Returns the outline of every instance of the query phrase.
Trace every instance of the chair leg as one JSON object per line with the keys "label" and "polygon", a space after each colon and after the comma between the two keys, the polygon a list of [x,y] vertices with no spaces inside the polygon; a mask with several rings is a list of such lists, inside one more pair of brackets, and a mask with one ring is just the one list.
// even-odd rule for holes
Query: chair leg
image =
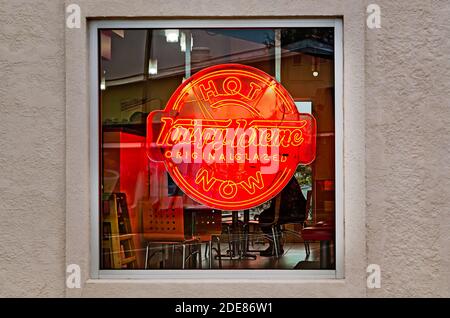
{"label": "chair leg", "polygon": [[202,269],[202,244],[199,242],[197,245],[197,250],[199,266],[199,269]]}
{"label": "chair leg", "polygon": [[249,248],[249,232],[248,225],[244,225],[243,227],[244,233],[244,245],[243,250],[245,254],[246,250],[247,252]]}
{"label": "chair leg", "polygon": [[161,244],[162,258],[162,268],[164,268],[165,270],[166,266],[166,246],[162,245]]}
{"label": "chair leg", "polygon": [[309,257],[310,255],[310,248],[309,243],[308,241],[304,241],[305,249],[306,253],[306,257]]}
{"label": "chair leg", "polygon": [[182,269],[185,269],[186,253],[186,244],[182,244]]}
{"label": "chair leg", "polygon": [[272,225],[271,230],[272,228],[272,232],[273,240],[274,244],[275,254],[277,258],[279,257],[278,244],[278,239],[276,235],[275,225]]}
{"label": "chair leg", "polygon": [[175,244],[172,244],[172,248],[171,263],[171,267],[174,268],[175,268]]}
{"label": "chair leg", "polygon": [[228,235],[229,249],[230,259],[231,261],[233,256],[232,241],[230,227],[229,225],[227,228]]}
{"label": "chair leg", "polygon": [[212,237],[210,241],[209,241],[207,246],[209,246],[209,269],[212,269],[212,261],[213,255],[212,242],[213,238]]}
{"label": "chair leg", "polygon": [[221,245],[220,237],[216,237],[217,243],[217,249],[219,264],[219,269],[222,269],[221,251],[221,248],[220,243]]}
{"label": "chair leg", "polygon": [[144,269],[147,269],[148,264],[149,248],[150,243],[147,243],[146,251],[145,262]]}

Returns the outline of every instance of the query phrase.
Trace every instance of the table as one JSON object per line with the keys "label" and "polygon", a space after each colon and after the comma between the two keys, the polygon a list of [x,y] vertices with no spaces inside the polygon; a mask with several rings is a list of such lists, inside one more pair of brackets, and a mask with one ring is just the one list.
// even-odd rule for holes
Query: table
{"label": "table", "polygon": [[[256,255],[250,253],[249,248],[249,240],[248,238],[249,234],[250,210],[243,210],[243,223],[239,219],[239,211],[231,211],[231,222],[223,222],[229,225],[228,231],[229,239],[229,248],[226,254],[222,254],[221,257],[232,259],[256,259]],[[184,205],[185,210],[192,215],[193,222],[195,222],[195,216],[196,212],[202,213],[201,209],[202,210],[213,210],[206,206],[199,204],[192,203],[190,204],[186,202]],[[192,229],[193,233],[196,230]]]}
{"label": "table", "polygon": [[[228,258],[231,260],[236,259],[256,259],[256,255],[250,253],[248,244],[249,242],[248,238],[249,232],[249,210],[244,210],[244,218],[243,222],[240,222],[239,217],[239,211],[232,211],[232,217],[231,222],[228,229],[229,241],[229,249],[226,254],[220,256]],[[242,237],[241,232],[243,235]]]}

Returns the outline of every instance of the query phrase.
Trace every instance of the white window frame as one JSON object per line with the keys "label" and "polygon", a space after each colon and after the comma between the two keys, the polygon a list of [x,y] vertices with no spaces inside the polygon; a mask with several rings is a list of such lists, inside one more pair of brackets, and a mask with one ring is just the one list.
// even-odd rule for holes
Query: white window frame
{"label": "white window frame", "polygon": [[[180,280],[219,279],[268,280],[273,281],[299,279],[344,279],[344,203],[343,118],[343,45],[342,20],[338,18],[318,19],[299,18],[297,19],[227,19],[205,20],[201,19],[177,20],[115,20],[89,21],[89,47],[90,139],[89,149],[90,153],[90,217],[91,223],[90,256],[91,260],[90,264],[91,278],[96,279],[169,279]],[[256,28],[260,27],[273,28],[334,27],[335,103],[335,219],[336,223],[335,252],[335,270],[329,270],[230,270],[225,269],[219,270],[199,269],[194,271],[182,270],[100,270],[100,255],[99,232],[100,226],[99,197],[99,94],[98,33],[99,29],[156,29],[229,28]]]}

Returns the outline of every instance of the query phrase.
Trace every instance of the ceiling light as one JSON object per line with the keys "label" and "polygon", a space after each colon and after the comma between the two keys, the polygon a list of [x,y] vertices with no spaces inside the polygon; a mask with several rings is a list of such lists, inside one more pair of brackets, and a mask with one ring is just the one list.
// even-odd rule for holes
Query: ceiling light
{"label": "ceiling light", "polygon": [[313,56],[312,57],[312,74],[314,77],[318,77],[319,76],[320,66],[320,58]]}
{"label": "ceiling light", "polygon": [[[183,31],[181,34],[180,40],[180,44],[181,50],[182,52],[186,52],[186,35]],[[192,51],[193,45],[193,38],[191,33],[190,38],[190,51]]]}
{"label": "ceiling light", "polygon": [[168,29],[170,30],[165,30],[165,33],[166,41],[170,43],[174,43],[178,42],[179,36],[179,30],[175,29]]}
{"label": "ceiling light", "polygon": [[101,78],[100,89],[102,90],[106,90],[106,81],[105,72],[107,71],[103,71],[102,77]]}
{"label": "ceiling light", "polygon": [[150,75],[156,75],[158,71],[157,64],[157,59],[151,59],[149,60],[148,73]]}

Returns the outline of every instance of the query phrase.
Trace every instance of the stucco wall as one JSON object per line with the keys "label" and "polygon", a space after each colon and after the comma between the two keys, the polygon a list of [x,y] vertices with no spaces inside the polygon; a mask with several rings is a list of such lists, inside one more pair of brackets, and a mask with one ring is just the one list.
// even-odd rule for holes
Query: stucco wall
{"label": "stucco wall", "polygon": [[366,30],[366,142],[367,206],[366,210],[368,262],[380,264],[382,271],[382,289],[368,292],[370,296],[450,296],[450,147],[450,41],[450,1],[375,1],[382,7],[382,28],[378,30]]}
{"label": "stucco wall", "polygon": [[[288,288],[282,283],[248,283],[240,289],[234,280],[218,285],[182,281],[169,285],[160,281],[136,283],[103,281],[83,283],[82,291],[66,291],[65,286],[65,264],[79,262],[87,279],[89,240],[89,182],[88,167],[88,124],[86,23],[78,30],[66,30],[65,25],[64,1],[28,0],[0,0],[0,217],[0,296],[103,296],[164,296],[211,295],[224,296],[258,296],[281,295],[303,296],[450,296],[450,104],[450,42],[450,2],[445,0],[425,1],[369,1],[381,5],[382,29],[370,30],[365,27],[365,2],[357,0],[339,1],[279,1],[277,6],[271,1],[136,1],[66,1],[80,4],[84,17],[125,16],[163,17],[216,16],[344,16],[345,69],[346,79],[344,93],[346,179],[358,181],[346,183],[346,218],[346,273],[352,273],[343,281],[290,283]],[[365,286],[365,266],[370,263],[381,264],[382,289],[368,291]]]}
{"label": "stucco wall", "polygon": [[64,23],[64,7],[61,1],[24,1],[0,0],[0,219],[0,296],[63,296],[65,285],[65,100]]}

